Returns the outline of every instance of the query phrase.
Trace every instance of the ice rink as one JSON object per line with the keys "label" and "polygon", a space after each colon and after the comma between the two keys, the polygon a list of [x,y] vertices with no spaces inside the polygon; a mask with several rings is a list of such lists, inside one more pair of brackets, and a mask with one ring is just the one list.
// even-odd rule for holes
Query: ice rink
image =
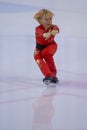
{"label": "ice rink", "polygon": [[[67,1],[61,0],[56,0],[52,1],[48,0],[46,1],[42,0],[17,0],[13,1],[9,0],[0,0],[0,130],[87,130],[87,1],[85,0],[81,1],[81,0],[74,1],[66,0]],[[42,79],[44,78],[39,69],[33,58],[33,53],[35,46],[35,42],[34,29],[38,24],[33,18],[34,13],[42,8],[46,8],[51,10],[56,14],[52,22],[58,25],[60,29],[60,33],[56,37],[56,41],[58,44],[58,50],[54,57],[58,71],[59,84],[54,87],[48,87],[43,84]]]}

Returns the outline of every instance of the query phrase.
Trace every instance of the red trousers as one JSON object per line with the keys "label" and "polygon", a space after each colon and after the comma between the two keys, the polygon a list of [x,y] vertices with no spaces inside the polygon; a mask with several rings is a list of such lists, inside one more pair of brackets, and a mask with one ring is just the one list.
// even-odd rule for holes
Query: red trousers
{"label": "red trousers", "polygon": [[52,44],[46,47],[45,49],[41,50],[40,50],[36,48],[34,52],[34,58],[39,67],[41,71],[45,77],[49,76],[56,77],[57,70],[55,65],[54,58],[53,57],[57,49],[57,44],[55,43],[53,44]]}

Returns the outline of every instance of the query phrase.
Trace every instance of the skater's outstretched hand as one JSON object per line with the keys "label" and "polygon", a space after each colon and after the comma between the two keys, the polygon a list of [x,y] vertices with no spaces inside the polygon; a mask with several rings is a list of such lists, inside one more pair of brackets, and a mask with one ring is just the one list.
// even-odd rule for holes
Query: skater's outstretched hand
{"label": "skater's outstretched hand", "polygon": [[58,30],[53,30],[52,29],[51,34],[55,36],[58,32]]}

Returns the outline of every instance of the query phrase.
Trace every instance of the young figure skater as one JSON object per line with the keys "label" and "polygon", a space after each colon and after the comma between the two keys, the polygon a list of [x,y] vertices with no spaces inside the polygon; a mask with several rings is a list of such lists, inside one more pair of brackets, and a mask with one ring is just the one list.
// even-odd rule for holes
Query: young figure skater
{"label": "young figure skater", "polygon": [[36,47],[34,51],[34,58],[40,69],[43,75],[45,76],[43,80],[44,83],[47,84],[51,82],[54,83],[58,83],[59,80],[58,79],[56,76],[57,74],[57,69],[55,64],[54,59],[53,57],[55,53],[57,50],[58,45],[57,44],[54,39],[56,34],[60,33],[59,32],[59,27],[56,25],[52,24],[52,19],[54,15],[52,12],[46,9],[43,9],[39,11],[34,15],[34,18],[39,24],[35,29],[36,46]]}

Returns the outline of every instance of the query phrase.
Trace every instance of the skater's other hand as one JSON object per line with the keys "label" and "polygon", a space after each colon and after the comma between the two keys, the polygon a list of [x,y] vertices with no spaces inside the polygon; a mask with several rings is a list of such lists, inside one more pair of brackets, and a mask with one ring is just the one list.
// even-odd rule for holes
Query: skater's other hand
{"label": "skater's other hand", "polygon": [[40,53],[40,50],[36,48],[34,51],[34,55],[36,55]]}

